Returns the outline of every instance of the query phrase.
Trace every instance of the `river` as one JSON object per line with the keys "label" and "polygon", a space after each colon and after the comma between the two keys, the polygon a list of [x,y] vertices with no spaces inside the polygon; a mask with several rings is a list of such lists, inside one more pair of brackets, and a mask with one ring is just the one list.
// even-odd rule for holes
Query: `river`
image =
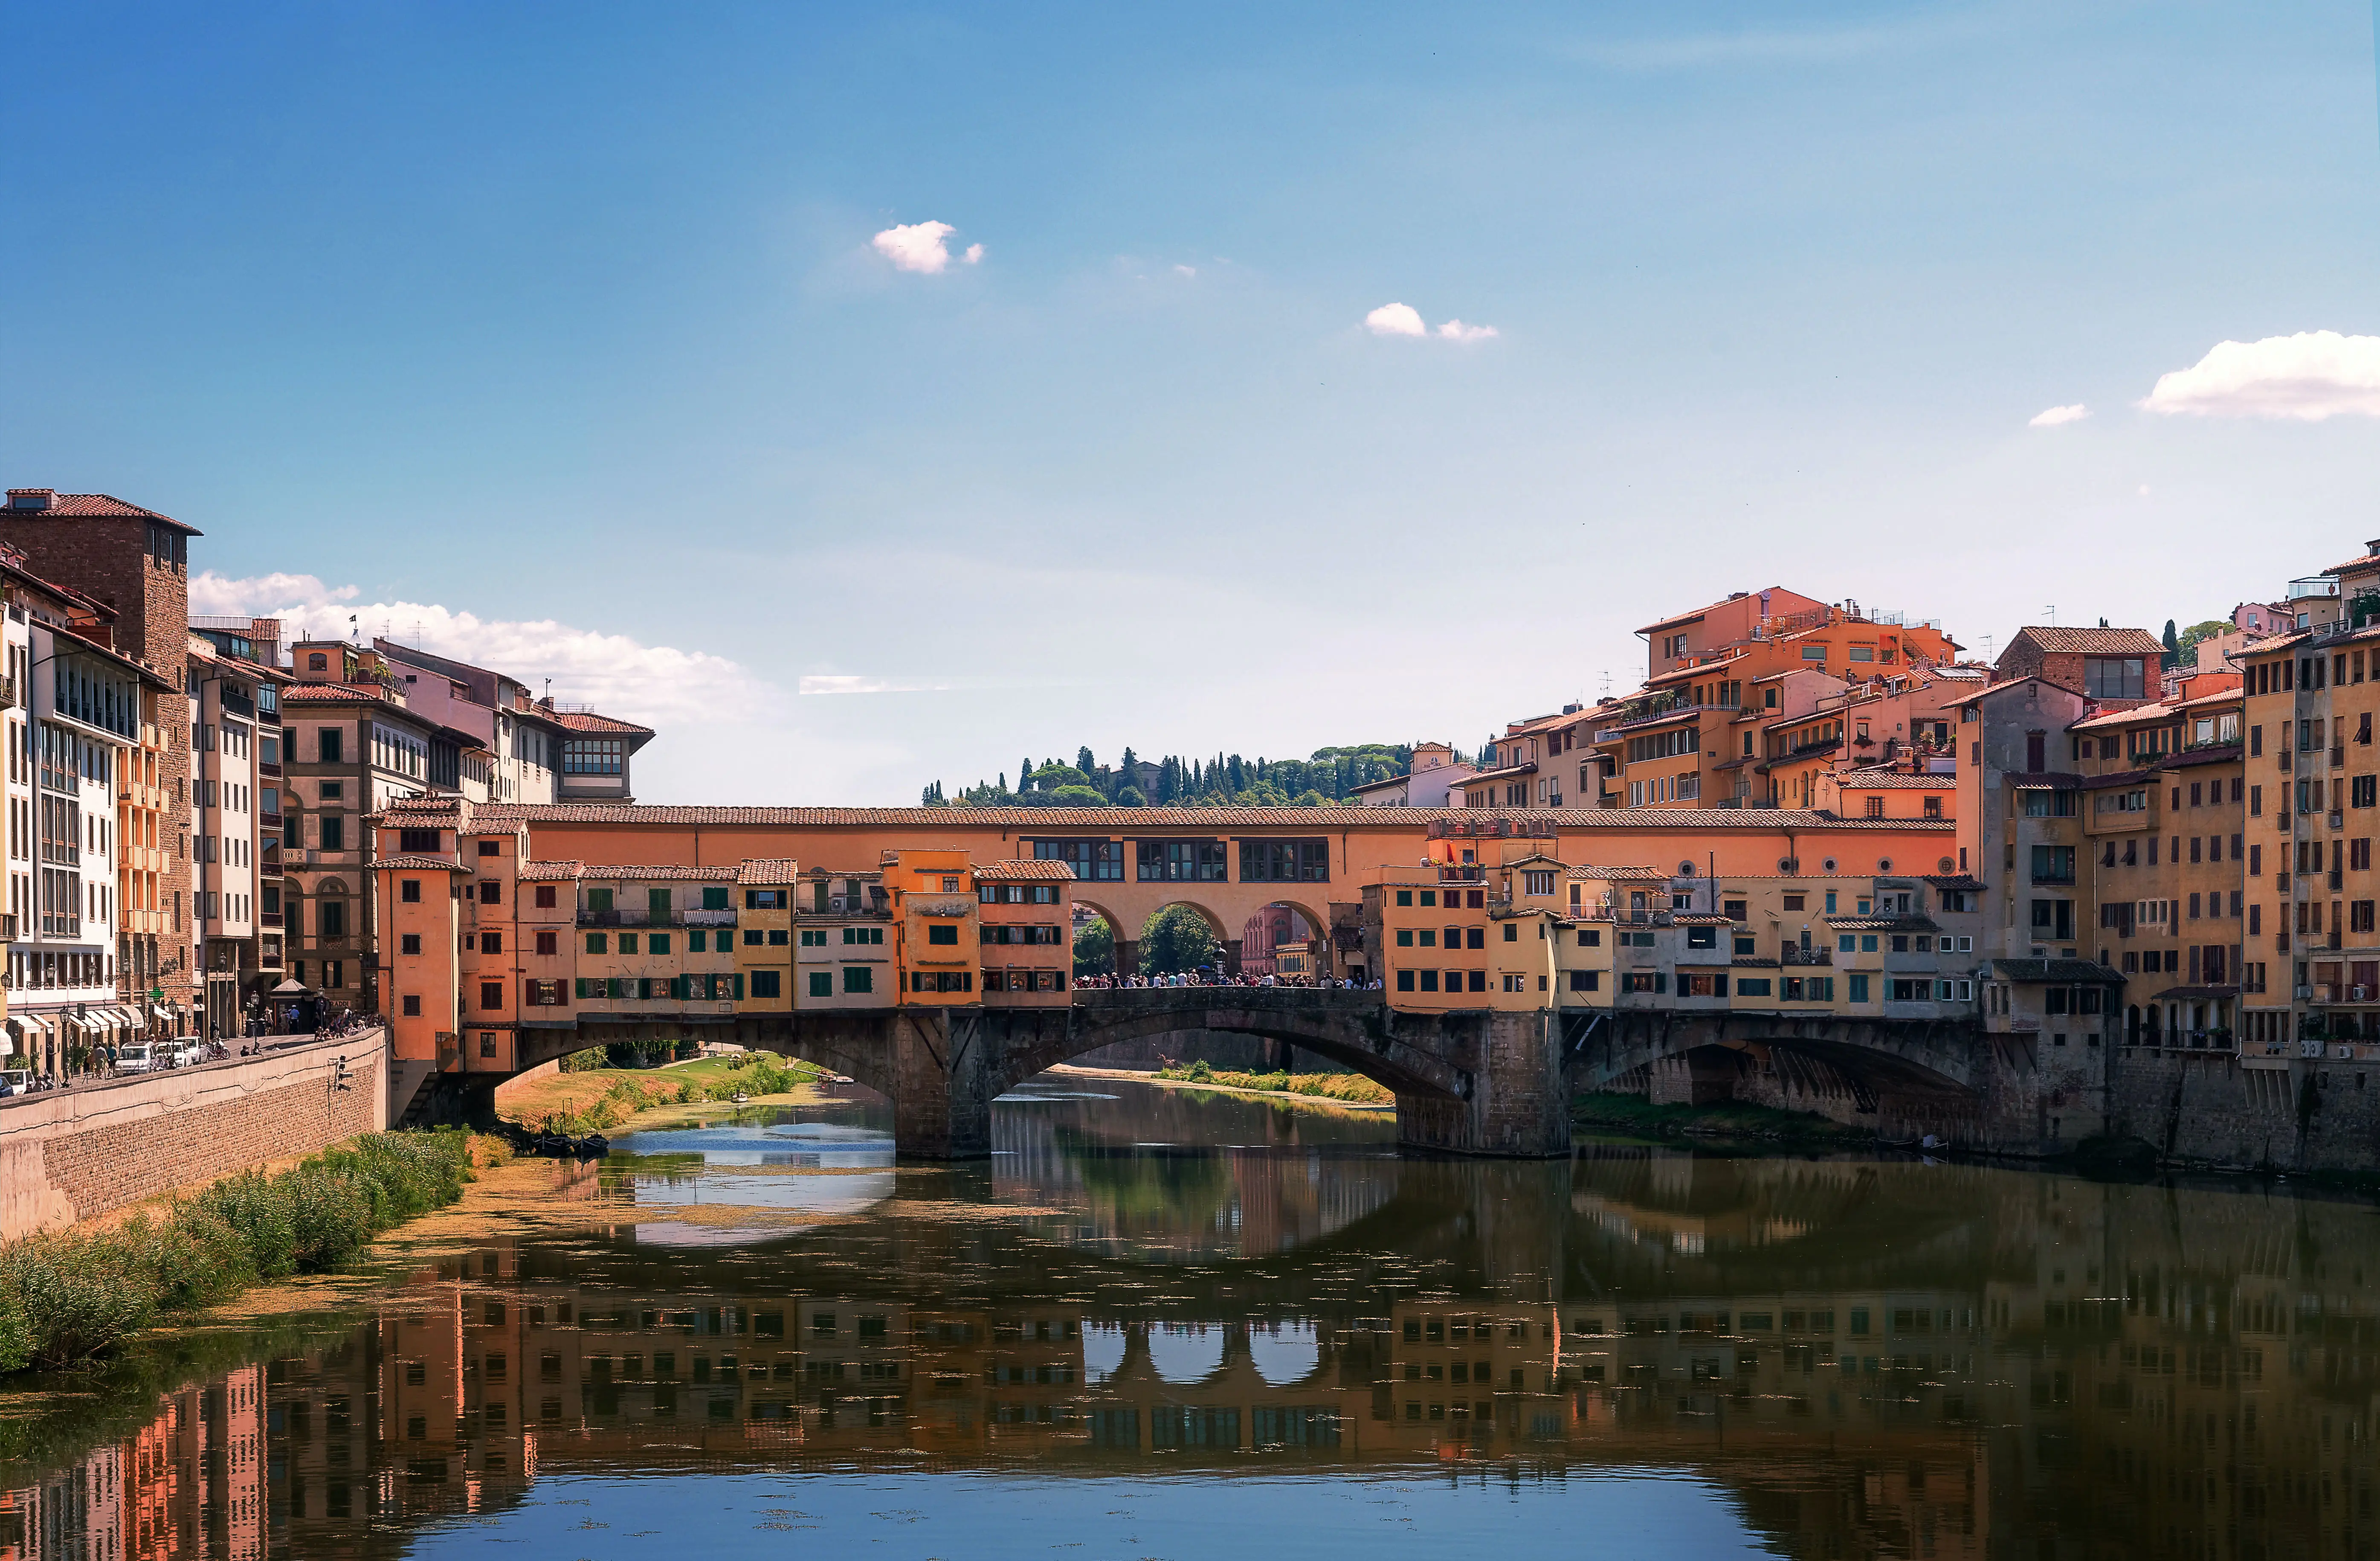
{"label": "river", "polygon": [[2380,1225],[2370,1204],[2252,1186],[2128,1185],[1906,1158],[1750,1158],[1589,1142],[1567,1164],[1401,1160],[1386,1117],[1058,1073],[1001,1102],[989,1165],[896,1167],[881,1115],[865,1103],[762,1109],[626,1134],[601,1164],[508,1167],[474,1192],[504,1212],[391,1241],[375,1274],[315,1305],[154,1341],[112,1369],[14,1403],[0,1557],[698,1556],[1474,1557],[2367,1557],[2380,1552],[2373,1504]]}

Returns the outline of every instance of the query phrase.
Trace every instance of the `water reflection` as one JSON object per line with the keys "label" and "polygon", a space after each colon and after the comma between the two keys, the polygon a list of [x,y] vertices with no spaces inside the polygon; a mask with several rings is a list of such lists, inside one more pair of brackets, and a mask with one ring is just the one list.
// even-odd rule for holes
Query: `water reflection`
{"label": "water reflection", "polygon": [[[1002,1108],[990,1171],[910,1170],[871,1160],[865,1127],[751,1119],[690,1136],[640,1136],[602,1177],[621,1222],[578,1241],[501,1242],[411,1275],[360,1325],[214,1373],[158,1403],[152,1418],[11,1492],[0,1556],[357,1556],[492,1524],[538,1554],[635,1555],[652,1504],[624,1473],[667,1485],[672,1534],[736,1549],[807,1526],[836,1554],[902,1501],[928,1526],[892,1554],[1019,1554],[1081,1540],[1094,1554],[1219,1555],[1224,1532],[1149,1518],[1220,1478],[1234,1480],[1252,1544],[1439,1555],[1551,1543],[1593,1554],[1712,1554],[1728,1543],[1803,1556],[2365,1556],[2374,1553],[2375,1218],[2368,1206],[2241,1191],[2128,1187],[1947,1165],[1708,1158],[1608,1148],[1560,1165],[1403,1162],[1379,1152],[1377,1128],[1233,1100],[1205,1121],[1240,1152],[1133,1147],[1196,1142],[1198,1103],[1125,1088],[1117,1101],[1043,1099]],[[987,1475],[1016,1493],[1035,1543],[930,1525],[983,1510]],[[716,1247],[681,1211],[733,1200],[795,1217]],[[1507,1499],[1462,1505],[1465,1470],[1493,1479]],[[828,1183],[861,1189],[827,1210]]]}

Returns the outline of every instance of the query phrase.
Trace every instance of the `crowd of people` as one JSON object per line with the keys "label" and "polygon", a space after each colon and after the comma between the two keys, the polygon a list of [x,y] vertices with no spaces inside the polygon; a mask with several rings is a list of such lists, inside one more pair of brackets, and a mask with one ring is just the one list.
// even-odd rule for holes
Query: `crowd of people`
{"label": "crowd of people", "polygon": [[1378,980],[1365,983],[1344,979],[1290,975],[1235,973],[1201,970],[1148,975],[1102,975],[1075,977],[1076,990],[1101,990],[1173,987],[1286,987],[1325,990],[1383,990]]}

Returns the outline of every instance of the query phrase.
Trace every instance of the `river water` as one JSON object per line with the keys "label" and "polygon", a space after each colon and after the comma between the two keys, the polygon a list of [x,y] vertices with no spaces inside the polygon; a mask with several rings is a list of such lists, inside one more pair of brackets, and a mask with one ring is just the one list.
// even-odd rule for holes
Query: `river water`
{"label": "river water", "polygon": [[1738,1157],[1600,1143],[1559,1165],[1400,1160],[1387,1118],[1058,1074],[1002,1102],[989,1165],[896,1168],[881,1116],[861,1103],[770,1110],[624,1137],[606,1163],[498,1172],[525,1216],[494,1236],[430,1244],[332,1310],[161,1341],[57,1397],[18,1406],[0,1557],[952,1557],[1468,1556],[2369,1557],[2380,1553],[2374,1502],[2380,1221],[2370,1205],[2273,1189],[2131,1185],[1905,1159]]}

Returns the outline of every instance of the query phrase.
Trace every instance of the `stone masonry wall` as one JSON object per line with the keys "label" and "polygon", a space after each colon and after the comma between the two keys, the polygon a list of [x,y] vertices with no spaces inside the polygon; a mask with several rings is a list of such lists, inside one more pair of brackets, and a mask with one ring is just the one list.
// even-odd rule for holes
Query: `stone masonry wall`
{"label": "stone masonry wall", "polygon": [[2380,1068],[2317,1059],[2272,1059],[2278,1067],[2244,1067],[2229,1054],[2125,1048],[2119,1053],[2111,1092],[2111,1125],[2117,1132],[2143,1139],[2167,1153],[2238,1166],[2269,1166],[2289,1170],[2369,1170],[2380,1165]]}
{"label": "stone masonry wall", "polygon": [[0,1102],[0,1239],[66,1225],[278,1159],[298,1156],[387,1124],[384,1037],[375,1032],[197,1068],[122,1079],[94,1087]]}

